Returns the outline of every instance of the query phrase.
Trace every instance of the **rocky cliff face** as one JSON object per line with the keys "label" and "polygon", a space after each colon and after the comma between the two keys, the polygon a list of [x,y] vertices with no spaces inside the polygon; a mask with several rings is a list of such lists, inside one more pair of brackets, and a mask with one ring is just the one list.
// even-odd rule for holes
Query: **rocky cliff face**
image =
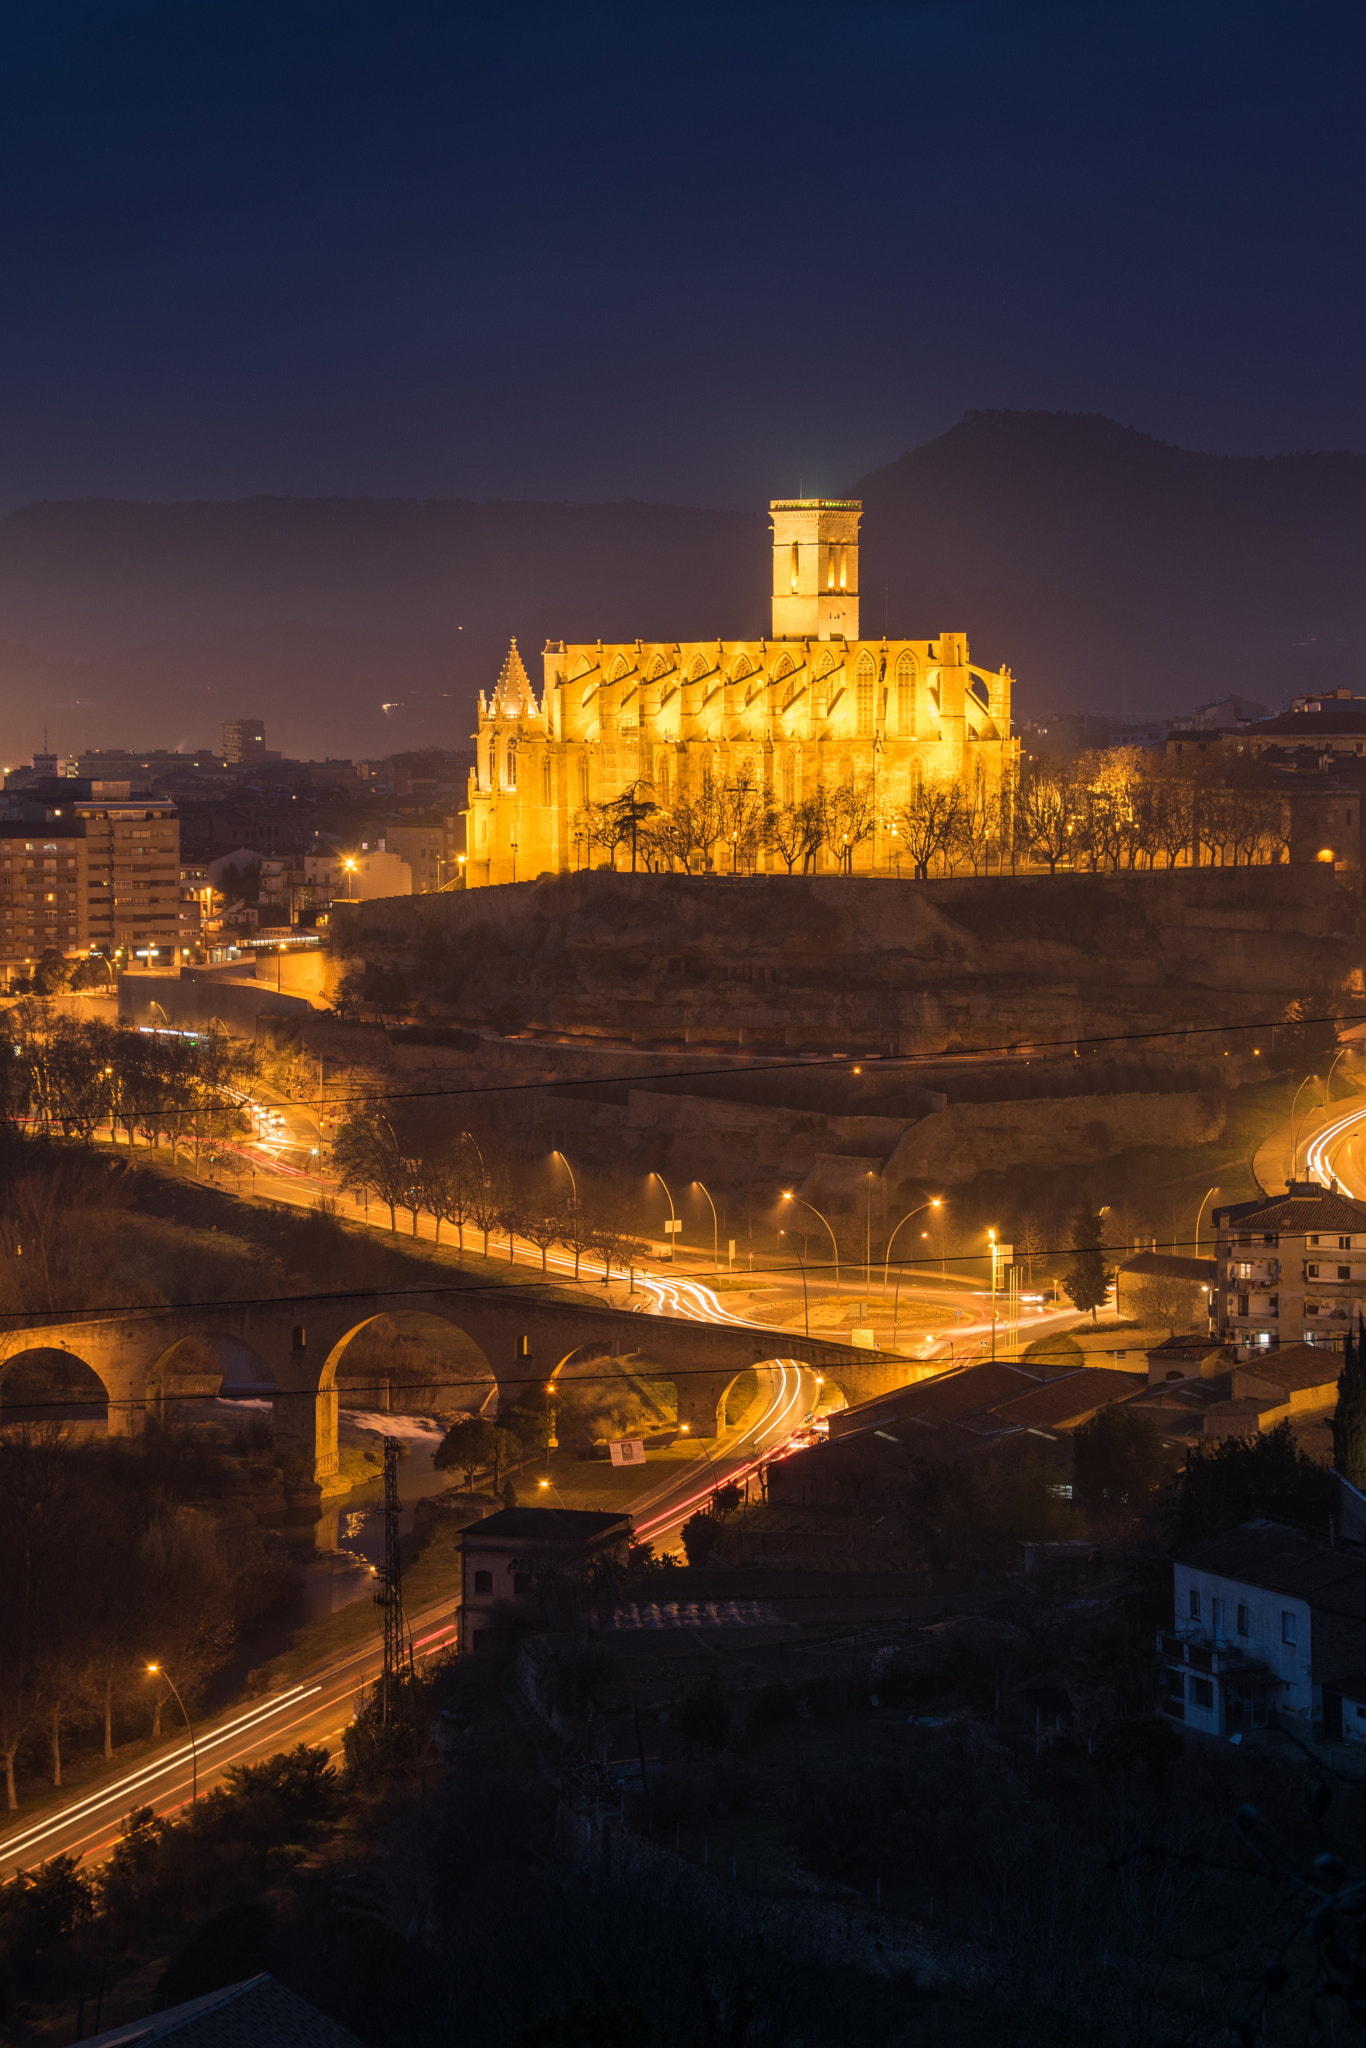
{"label": "rocky cliff face", "polygon": [[[916,884],[874,878],[774,877],[733,880],[591,873],[437,898],[392,899],[354,906],[337,927],[340,947],[401,964],[432,1009],[461,1022],[621,1043],[915,1054],[1062,1047],[1078,1039],[1130,1040],[1134,1034],[1181,1032],[1201,1058],[1211,1049],[1200,1031],[1278,1017],[1291,999],[1349,984],[1361,972],[1360,907],[1325,869],[1256,868],[1125,876],[985,879]],[[1155,1037],[1152,1049],[1166,1056],[1182,1041]]]}

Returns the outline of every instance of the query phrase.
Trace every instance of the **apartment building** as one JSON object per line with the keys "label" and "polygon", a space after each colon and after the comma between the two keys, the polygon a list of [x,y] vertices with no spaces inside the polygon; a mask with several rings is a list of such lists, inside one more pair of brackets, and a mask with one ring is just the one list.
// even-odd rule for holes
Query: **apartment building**
{"label": "apartment building", "polygon": [[0,820],[0,961],[7,967],[26,967],[51,946],[68,955],[88,945],[87,843],[80,823],[61,819],[41,824],[20,820]]}
{"label": "apartment building", "polygon": [[1301,1343],[1340,1347],[1347,1331],[1366,1310],[1366,1206],[1312,1179],[1292,1181],[1284,1195],[1214,1210],[1217,1245],[1217,1326],[1222,1339],[1248,1351]]}
{"label": "apartment building", "polygon": [[131,795],[127,784],[90,784],[90,796],[76,798],[71,810],[84,827],[87,847],[88,944],[108,956],[123,955],[130,965],[138,960],[174,963],[180,942],[181,918],[179,820],[176,805],[165,799]]}
{"label": "apartment building", "polygon": [[448,819],[400,824],[387,819],[381,828],[377,843],[380,849],[396,855],[410,869],[412,894],[433,893],[456,875],[458,864],[453,852],[454,820]]}
{"label": "apartment building", "polygon": [[1182,1551],[1173,1563],[1174,1624],[1157,1639],[1166,1677],[1161,1712],[1189,1729],[1220,1738],[1236,1737],[1275,1722],[1335,1740],[1361,1740],[1366,1731],[1366,1559],[1359,1546],[1335,1545],[1303,1528],[1259,1518]]}

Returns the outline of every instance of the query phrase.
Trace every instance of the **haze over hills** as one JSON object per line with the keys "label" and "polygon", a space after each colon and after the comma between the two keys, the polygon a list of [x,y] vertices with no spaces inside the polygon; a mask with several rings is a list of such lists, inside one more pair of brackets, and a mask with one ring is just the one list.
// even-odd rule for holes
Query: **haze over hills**
{"label": "haze over hills", "polygon": [[[399,746],[466,743],[478,689],[491,684],[511,633],[533,664],[544,638],[742,636],[767,630],[767,517],[662,505],[258,498],[225,503],[143,504],[102,501],[32,504],[0,520],[0,711],[9,759],[32,750],[46,722],[54,746],[212,744],[221,718],[254,711],[267,717],[272,745],[307,754],[387,752]],[[1366,456],[1344,453],[1229,458],[1177,449],[1095,415],[978,411],[943,435],[847,487],[864,498],[863,629],[924,635],[964,627],[978,659],[1015,669],[1019,716],[1067,706],[1154,716],[1231,689],[1274,703],[1302,688],[1358,682],[1366,643],[1366,599],[1360,572],[1366,535]]]}

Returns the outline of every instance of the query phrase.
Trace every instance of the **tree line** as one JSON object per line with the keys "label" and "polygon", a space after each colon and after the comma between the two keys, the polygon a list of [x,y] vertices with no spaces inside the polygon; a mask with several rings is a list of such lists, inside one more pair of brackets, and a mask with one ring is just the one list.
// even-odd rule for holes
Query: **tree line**
{"label": "tree line", "polygon": [[486,1258],[495,1239],[505,1245],[511,1263],[518,1239],[539,1249],[545,1273],[550,1250],[558,1245],[573,1257],[576,1280],[584,1259],[601,1264],[603,1284],[607,1286],[614,1268],[632,1275],[646,1247],[637,1231],[633,1206],[621,1191],[609,1185],[570,1183],[568,1172],[556,1173],[545,1160],[529,1160],[512,1151],[489,1129],[478,1137],[470,1130],[452,1130],[433,1119],[431,1105],[370,1096],[357,1103],[337,1132],[332,1164],[342,1190],[386,1207],[394,1230],[400,1210],[410,1219],[414,1237],[421,1213],[432,1216],[438,1244],[443,1224],[453,1230],[463,1252],[467,1230],[480,1239]]}
{"label": "tree line", "polygon": [[38,999],[26,999],[7,1012],[5,1045],[0,1046],[0,1121],[33,1132],[91,1143],[101,1128],[132,1146],[169,1144],[173,1163],[184,1148],[198,1160],[204,1147],[248,1128],[243,1104],[259,1071],[256,1050],[220,1031],[191,1034],[168,1030],[139,1030],[118,1022],[70,1017]]}
{"label": "tree line", "polygon": [[1066,759],[1029,756],[997,781],[978,769],[965,778],[914,776],[907,794],[892,796],[876,774],[847,772],[803,797],[781,802],[750,764],[725,777],[706,769],[696,786],[664,796],[647,780],[637,780],[615,798],[582,806],[571,823],[581,865],[590,864],[595,850],[614,868],[625,847],[632,867],[658,872],[754,872],[761,854],[776,854],[789,874],[812,872],[824,850],[849,874],[858,848],[880,831],[882,855],[894,870],[918,877],[970,869],[974,875],[1033,866],[1100,872],[1194,865],[1273,864],[1289,857],[1284,799],[1249,770],[1191,772],[1184,764],[1135,748],[1115,748]]}
{"label": "tree line", "polygon": [[60,1425],[9,1424],[0,1433],[0,1643],[0,1757],[8,1809],[17,1807],[20,1765],[27,1760],[60,1786],[68,1740],[74,1732],[111,1757],[119,1728],[140,1720],[157,1739],[171,1694],[166,1678],[147,1669],[153,1662],[169,1673],[191,1712],[206,1680],[226,1656],[243,1621],[264,1606],[278,1583],[259,1539],[238,1532],[229,1546],[210,1517],[169,1497],[173,1476],[141,1453],[109,1446],[75,1445]]}

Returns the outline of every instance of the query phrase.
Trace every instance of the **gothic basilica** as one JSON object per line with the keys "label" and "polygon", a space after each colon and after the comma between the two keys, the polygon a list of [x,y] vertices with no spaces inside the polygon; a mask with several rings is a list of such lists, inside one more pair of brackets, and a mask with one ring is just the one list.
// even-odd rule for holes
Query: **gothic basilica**
{"label": "gothic basilica", "polygon": [[[590,863],[581,814],[638,783],[661,810],[710,773],[718,784],[746,773],[785,805],[852,776],[871,777],[880,816],[906,800],[913,778],[952,778],[996,784],[1019,750],[1011,734],[1011,675],[973,667],[963,632],[920,641],[860,637],[858,583],[860,502],[799,498],[772,502],[773,563],[772,636],[753,641],[547,643],[540,703],[513,642],[491,697],[480,696],[476,765],[469,782],[466,886],[524,880]],[[854,870],[886,869],[891,848],[883,826],[855,851]],[[760,868],[783,863],[761,854]]]}

